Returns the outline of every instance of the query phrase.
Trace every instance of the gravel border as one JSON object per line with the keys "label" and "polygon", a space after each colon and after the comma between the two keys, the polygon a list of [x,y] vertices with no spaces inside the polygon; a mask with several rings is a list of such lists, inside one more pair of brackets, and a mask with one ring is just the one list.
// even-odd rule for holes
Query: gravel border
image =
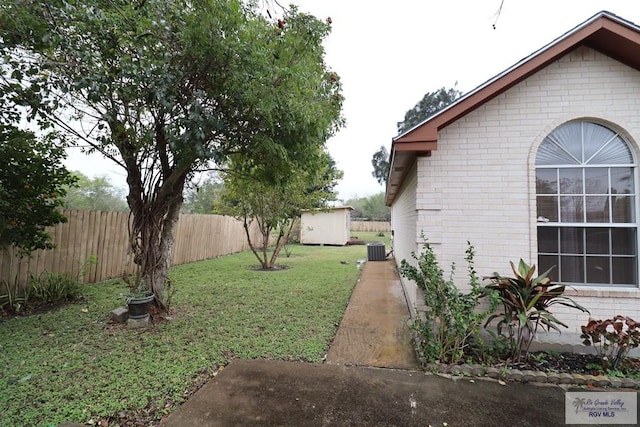
{"label": "gravel border", "polygon": [[455,376],[472,377],[487,377],[509,381],[527,383],[542,383],[572,385],[591,385],[595,387],[628,388],[640,389],[640,378],[623,378],[603,376],[601,375],[597,376],[585,374],[574,374],[513,369],[509,368],[505,369],[501,369],[494,367],[488,367],[478,364],[471,365],[467,364],[457,365],[451,365],[430,363],[426,365],[426,371],[430,372],[448,374]]}

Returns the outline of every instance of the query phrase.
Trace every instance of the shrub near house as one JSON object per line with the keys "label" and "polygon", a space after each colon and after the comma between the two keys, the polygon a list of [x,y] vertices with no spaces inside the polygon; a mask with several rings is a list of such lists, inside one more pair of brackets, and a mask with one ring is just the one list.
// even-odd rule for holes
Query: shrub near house
{"label": "shrub near house", "polygon": [[552,329],[560,332],[559,326],[567,328],[566,324],[557,319],[550,311],[551,306],[559,304],[589,313],[587,309],[576,303],[570,298],[563,296],[565,286],[552,283],[548,276],[549,271],[535,277],[536,266],[529,266],[521,258],[517,267],[511,262],[514,277],[504,277],[496,273],[488,278],[491,282],[487,289],[497,292],[503,307],[503,312],[489,316],[485,326],[495,319],[499,319],[497,326],[499,334],[506,333],[511,351],[510,356],[518,362],[522,357],[527,357],[530,346],[540,327],[548,331]]}
{"label": "shrub near house", "polygon": [[[496,309],[498,302],[497,293],[493,292],[485,294],[475,270],[474,263],[474,247],[469,242],[466,254],[471,290],[468,294],[461,293],[452,281],[456,265],[452,265],[450,278],[446,280],[443,269],[439,265],[431,244],[425,241],[421,255],[412,254],[417,263],[418,267],[409,264],[406,260],[402,260],[400,272],[406,278],[415,282],[423,291],[424,301],[427,308],[423,313],[424,319],[418,317],[414,318],[413,329],[417,333],[416,348],[422,363],[436,362],[447,363],[456,363],[464,357],[466,349],[472,340],[479,342],[480,328],[486,317]],[[489,295],[489,308],[479,309],[483,295]]]}

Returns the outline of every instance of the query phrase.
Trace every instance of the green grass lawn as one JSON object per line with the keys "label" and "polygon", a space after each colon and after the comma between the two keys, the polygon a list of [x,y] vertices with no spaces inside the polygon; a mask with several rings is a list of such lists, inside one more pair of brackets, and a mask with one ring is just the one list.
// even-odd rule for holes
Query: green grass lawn
{"label": "green grass lawn", "polygon": [[[149,422],[172,411],[220,368],[235,358],[262,358],[320,363],[338,327],[359,273],[356,267],[356,260],[366,258],[366,246],[335,247],[294,246],[291,257],[280,256],[279,263],[290,268],[272,272],[254,271],[248,268],[258,264],[252,253],[243,253],[171,268],[170,274],[176,290],[172,304],[172,320],[154,323],[148,330],[138,331],[108,323],[109,312],[123,303],[127,288],[122,282],[110,281],[85,286],[85,301],[47,313],[7,320],[0,325],[0,426],[54,426],[65,421],[84,423],[104,419],[133,421],[136,417]],[[383,240],[374,233],[358,233],[359,238],[371,241]]]}
{"label": "green grass lawn", "polygon": [[388,253],[390,247],[391,233],[389,232],[378,233],[376,232],[365,232],[355,231],[350,234],[356,237],[360,240],[362,240],[368,243],[379,242],[385,243],[386,249]]}

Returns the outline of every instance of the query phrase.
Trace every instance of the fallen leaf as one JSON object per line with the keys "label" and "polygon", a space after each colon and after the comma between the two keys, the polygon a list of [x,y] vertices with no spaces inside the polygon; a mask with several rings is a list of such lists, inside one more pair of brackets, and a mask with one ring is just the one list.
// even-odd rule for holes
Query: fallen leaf
{"label": "fallen leaf", "polygon": [[499,380],[498,383],[503,386],[507,385],[505,384],[507,383],[502,380]]}

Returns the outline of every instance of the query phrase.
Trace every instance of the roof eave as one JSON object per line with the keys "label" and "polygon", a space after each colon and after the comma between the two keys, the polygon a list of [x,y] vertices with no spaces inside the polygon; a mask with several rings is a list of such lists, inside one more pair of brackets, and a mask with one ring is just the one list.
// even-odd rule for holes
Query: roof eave
{"label": "roof eave", "polygon": [[[438,134],[440,130],[519,83],[582,44],[597,32],[604,30],[619,35],[627,40],[637,40],[636,44],[640,45],[640,28],[634,24],[608,12],[602,11],[533,53],[471,91],[444,109],[417,125],[392,139],[390,165],[385,200],[388,206],[392,204],[399,186],[403,182],[407,172],[406,164],[413,163],[418,155],[425,152],[423,147],[426,142],[433,145],[437,150]],[[403,166],[396,171],[395,164],[397,159],[396,152],[401,152]],[[637,69],[640,64],[633,64]]]}

